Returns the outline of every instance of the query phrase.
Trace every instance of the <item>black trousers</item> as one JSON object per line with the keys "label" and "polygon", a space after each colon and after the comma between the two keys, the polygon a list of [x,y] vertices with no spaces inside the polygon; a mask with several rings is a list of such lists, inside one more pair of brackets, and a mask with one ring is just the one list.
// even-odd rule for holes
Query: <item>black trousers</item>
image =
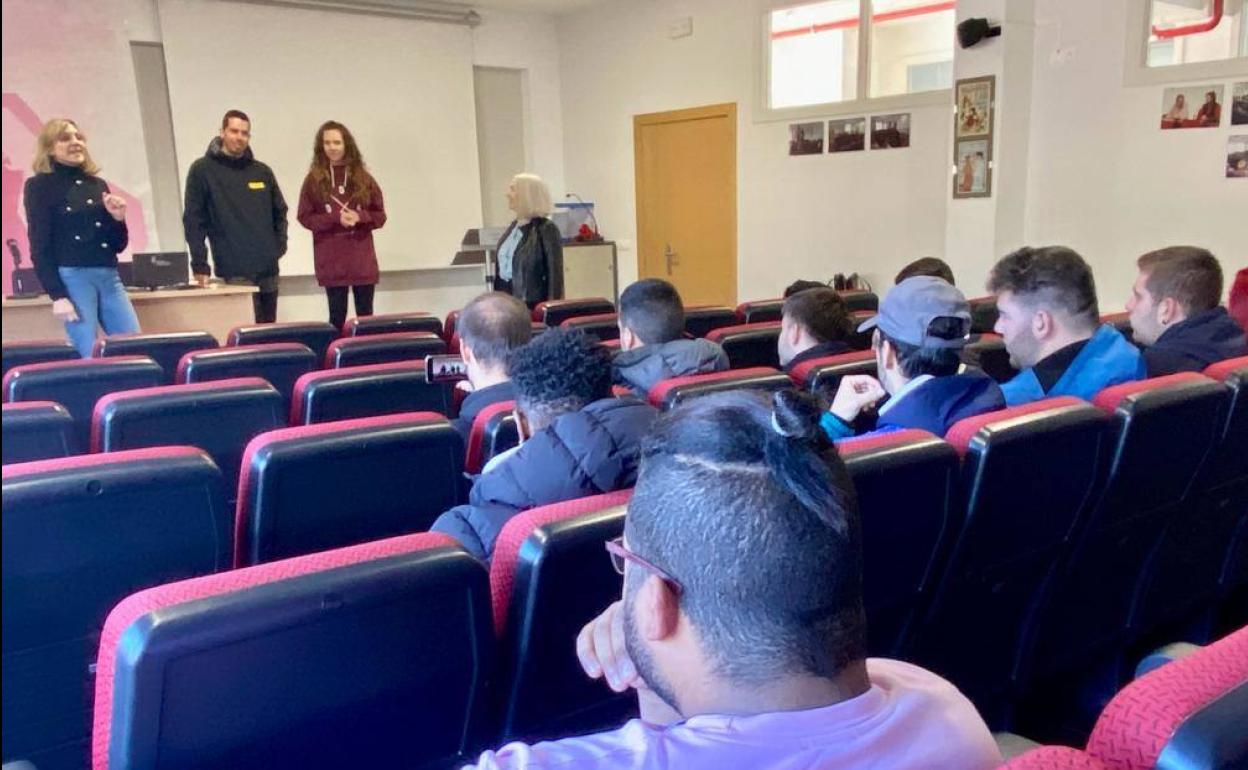
{"label": "black trousers", "polygon": [[[348,286],[343,286],[325,287],[329,310],[329,322],[341,330],[347,317],[348,299]],[[356,316],[371,316],[373,312],[373,304],[375,292],[375,283],[366,285],[357,285],[349,287],[354,297]]]}
{"label": "black trousers", "polygon": [[256,323],[272,323],[276,321],[279,277],[277,272],[259,274],[252,277],[230,277],[226,279],[227,283],[233,285],[252,285],[257,286],[258,292],[252,295],[254,319]]}

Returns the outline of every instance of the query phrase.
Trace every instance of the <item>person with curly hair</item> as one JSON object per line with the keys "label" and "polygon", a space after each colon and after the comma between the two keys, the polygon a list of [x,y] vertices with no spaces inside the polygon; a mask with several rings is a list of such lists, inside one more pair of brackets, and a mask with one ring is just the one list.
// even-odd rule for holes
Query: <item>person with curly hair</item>
{"label": "person with curly hair", "polygon": [[659,412],[636,397],[613,398],[610,353],[581,331],[555,328],[510,353],[507,370],[516,392],[516,414],[522,444],[510,453],[495,459],[474,483],[467,504],[451,509],[437,519],[431,529],[457,538],[469,552],[486,561],[491,557],[496,540],[506,522],[524,510],[567,500],[629,488],[636,482],[641,441]]}

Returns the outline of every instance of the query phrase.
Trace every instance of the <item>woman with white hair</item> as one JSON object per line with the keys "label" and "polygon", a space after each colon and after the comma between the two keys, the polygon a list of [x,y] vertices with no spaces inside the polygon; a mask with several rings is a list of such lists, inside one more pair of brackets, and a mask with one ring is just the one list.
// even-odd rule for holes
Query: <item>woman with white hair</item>
{"label": "woman with white hair", "polygon": [[553,207],[548,187],[536,174],[523,173],[515,176],[508,186],[507,195],[509,209],[517,215],[500,240],[497,254],[498,268],[495,284],[496,290],[509,293],[526,303],[530,308],[545,300],[563,298],[563,284],[562,238],[559,229],[549,217]]}

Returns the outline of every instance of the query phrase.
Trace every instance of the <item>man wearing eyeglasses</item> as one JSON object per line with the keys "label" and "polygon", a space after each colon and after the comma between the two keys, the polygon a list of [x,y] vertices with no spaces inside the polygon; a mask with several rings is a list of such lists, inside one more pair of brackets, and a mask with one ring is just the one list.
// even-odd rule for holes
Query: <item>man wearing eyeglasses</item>
{"label": "man wearing eyeglasses", "polygon": [[917,666],[891,660],[867,659],[856,502],[845,467],[819,428],[819,409],[791,390],[777,394],[772,407],[761,394],[741,392],[702,397],[658,419],[642,450],[642,465],[621,540],[606,545],[623,576],[623,596],[582,631],[575,644],[584,671],[620,692],[635,689],[641,716],[614,731],[529,745],[514,743],[481,756],[476,768],[729,770],[733,768],[839,770],[946,768],[985,770],[998,766],[1002,758],[975,707],[950,683]]}

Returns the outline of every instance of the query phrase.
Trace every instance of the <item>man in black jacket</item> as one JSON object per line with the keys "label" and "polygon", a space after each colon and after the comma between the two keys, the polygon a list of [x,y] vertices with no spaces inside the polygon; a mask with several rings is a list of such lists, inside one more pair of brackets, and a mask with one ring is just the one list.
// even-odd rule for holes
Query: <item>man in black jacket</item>
{"label": "man in black jacket", "polygon": [[1189,246],[1174,246],[1144,254],[1137,261],[1139,273],[1126,306],[1135,342],[1144,346],[1143,355],[1149,376],[1153,377],[1187,371],[1201,371],[1210,364],[1229,358],[1248,355],[1244,332],[1219,304],[1222,290],[1222,271],[1216,258],[1207,250]]}
{"label": "man in black jacket", "polygon": [[674,377],[722,371],[730,367],[728,357],[720,345],[705,339],[687,339],[683,337],[685,320],[682,299],[673,284],[660,279],[648,278],[630,284],[620,296],[618,322],[620,333],[621,352],[614,358],[615,381],[629,388],[642,399],[657,382]]}
{"label": "man in black jacket", "polygon": [[797,365],[811,359],[851,352],[847,339],[853,332],[852,320],[844,301],[836,291],[825,286],[802,290],[791,295],[785,300],[782,310],[781,332],[778,341],[779,360],[787,373]]}
{"label": "man in black jacket", "polygon": [[201,287],[207,284],[209,274],[208,253],[204,242],[206,237],[211,247],[216,274],[228,281],[255,284],[260,291],[252,297],[256,323],[275,322],[278,291],[278,261],[287,249],[287,207],[271,168],[255,159],[250,148],[250,118],[240,110],[229,110],[223,118],[220,135],[212,140],[205,155],[193,163],[187,176],[183,224],[191,258],[192,271]]}
{"label": "man in black jacket", "polygon": [[466,365],[468,377],[472,390],[462,403],[458,418],[451,422],[467,444],[473,421],[481,411],[492,404],[516,399],[515,390],[507,371],[507,360],[510,352],[531,341],[532,329],[529,313],[524,303],[512,296],[501,292],[489,292],[476,297],[463,308],[456,326],[460,341],[460,350]]}
{"label": "man in black jacket", "polygon": [[653,407],[633,397],[612,398],[609,352],[581,331],[554,328],[513,352],[507,366],[516,390],[522,444],[509,455],[496,462],[478,478],[471,491],[468,504],[451,509],[437,519],[431,529],[452,535],[470,552],[482,559],[490,559],[497,539],[507,521],[526,509],[632,487],[637,478],[641,440],[659,413]]}

